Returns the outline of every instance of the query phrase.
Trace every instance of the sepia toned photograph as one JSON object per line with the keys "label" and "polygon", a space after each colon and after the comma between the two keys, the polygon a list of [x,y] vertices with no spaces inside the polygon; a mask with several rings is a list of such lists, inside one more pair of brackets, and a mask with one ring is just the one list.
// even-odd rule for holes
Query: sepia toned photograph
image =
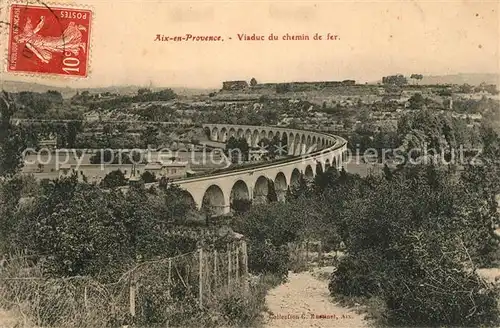
{"label": "sepia toned photograph", "polygon": [[82,0],[0,0],[0,227],[0,328],[189,327],[321,328],[392,327],[500,327],[500,1],[440,0],[372,1]]}

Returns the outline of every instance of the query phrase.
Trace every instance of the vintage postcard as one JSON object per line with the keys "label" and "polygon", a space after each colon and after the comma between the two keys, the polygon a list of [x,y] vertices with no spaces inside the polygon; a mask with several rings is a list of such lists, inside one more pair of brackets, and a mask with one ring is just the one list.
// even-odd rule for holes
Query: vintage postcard
{"label": "vintage postcard", "polygon": [[0,327],[269,327],[500,327],[500,2],[484,0],[345,1],[107,0],[0,0]]}

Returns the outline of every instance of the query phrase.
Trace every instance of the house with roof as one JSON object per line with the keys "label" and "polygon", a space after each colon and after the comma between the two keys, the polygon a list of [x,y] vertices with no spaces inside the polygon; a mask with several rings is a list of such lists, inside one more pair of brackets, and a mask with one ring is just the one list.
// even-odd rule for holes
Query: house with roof
{"label": "house with roof", "polygon": [[222,90],[228,91],[239,90],[243,90],[248,88],[249,86],[247,82],[242,80],[237,80],[239,81],[224,81],[223,83]]}
{"label": "house with roof", "polygon": [[57,137],[56,137],[52,134],[50,134],[48,138],[45,138],[38,141],[38,145],[40,149],[48,149],[53,150],[57,148]]}

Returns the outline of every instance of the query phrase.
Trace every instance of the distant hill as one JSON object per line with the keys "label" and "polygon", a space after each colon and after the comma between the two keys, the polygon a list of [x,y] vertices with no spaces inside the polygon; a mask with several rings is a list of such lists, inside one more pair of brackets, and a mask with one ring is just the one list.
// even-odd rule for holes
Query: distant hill
{"label": "distant hill", "polygon": [[[494,84],[500,87],[500,74],[473,73],[458,73],[460,74],[440,75],[430,75],[428,76],[424,75],[422,80],[418,81],[418,84],[422,85],[439,84],[456,84],[460,85],[465,84],[474,85],[478,85],[484,82],[488,84]],[[381,83],[381,80],[374,82],[374,84]],[[414,82],[410,79],[408,79],[410,84]],[[408,78],[412,74],[405,74]]]}
{"label": "distant hill", "polygon": [[466,74],[462,72],[461,74],[431,76],[424,76],[423,79],[418,84],[463,84],[478,85],[483,82],[489,84],[494,84],[499,85],[500,79],[500,74],[492,74],[470,73]]}
{"label": "distant hill", "polygon": [[[144,88],[140,86],[121,86],[113,87],[91,88],[82,88],[56,87],[42,84],[12,81],[0,81],[0,89],[10,92],[32,91],[35,92],[45,92],[49,90],[55,90],[60,92],[64,98],[70,98],[78,91],[88,91],[92,93],[102,93],[107,92],[116,93],[124,95],[136,94],[138,89]],[[205,94],[209,94],[209,93],[218,90],[212,89],[197,89],[173,87],[171,89],[177,94],[183,96],[189,96]],[[153,87],[152,90],[154,91],[169,88],[167,87]]]}
{"label": "distant hill", "polygon": [[[64,98],[70,98],[78,91],[88,91],[92,93],[101,93],[108,92],[121,94],[125,95],[136,94],[138,89],[144,88],[140,86],[115,86],[95,88],[81,88],[59,87],[35,83],[12,81],[7,81],[0,80],[0,88],[9,92],[31,91],[38,92],[45,92],[49,90],[55,90],[60,92]],[[421,85],[430,84],[462,84],[466,83],[472,85],[478,85],[483,82],[500,86],[500,74],[464,73],[449,75],[424,76],[422,80],[417,82]],[[210,93],[220,91],[217,89],[201,89],[193,88],[171,87],[174,92],[181,96],[207,95]],[[169,87],[151,87],[153,91],[164,89]],[[411,79],[409,82],[412,83]]]}

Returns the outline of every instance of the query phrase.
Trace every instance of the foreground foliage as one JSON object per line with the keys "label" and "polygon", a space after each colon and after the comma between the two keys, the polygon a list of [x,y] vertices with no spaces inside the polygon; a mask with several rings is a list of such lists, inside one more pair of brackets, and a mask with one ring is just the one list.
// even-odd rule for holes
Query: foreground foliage
{"label": "foreground foliage", "polygon": [[[185,201],[183,191],[174,186],[168,185],[158,190],[147,190],[140,186],[131,188],[126,194],[118,190],[103,190],[97,186],[78,182],[76,175],[66,178],[42,184],[37,192],[33,194],[28,205],[7,209],[14,220],[10,227],[12,236],[6,251],[24,250],[30,255],[43,261],[46,272],[55,276],[91,275],[105,281],[112,281],[124,270],[137,262],[149,260],[158,257],[167,257],[193,251],[202,244],[213,243],[220,239],[215,230],[199,226],[189,227],[186,222],[190,216],[196,214],[192,204]],[[15,193],[10,193],[10,198],[14,197]]]}
{"label": "foreground foliage", "polygon": [[499,316],[496,290],[482,280],[474,271],[478,266],[491,264],[499,244],[493,230],[499,216],[482,194],[471,193],[469,183],[450,173],[432,167],[409,167],[391,175],[390,179],[373,179],[369,182],[370,188],[357,199],[346,201],[342,219],[348,255],[342,259],[330,283],[331,293],[349,296],[380,297],[385,303],[384,321],[392,325],[453,325],[466,326],[495,324]]}
{"label": "foreground foliage", "polygon": [[265,296],[268,289],[275,286],[279,281],[272,276],[264,276],[255,283],[249,285],[247,292],[242,292],[243,286],[235,284],[232,289],[223,290],[206,301],[201,309],[194,298],[182,298],[179,288],[166,288],[166,275],[165,270],[142,276],[141,285],[136,301],[137,310],[135,319],[129,315],[129,293],[130,281],[122,280],[109,284],[101,284],[91,277],[55,278],[46,278],[42,264],[33,265],[28,257],[19,256],[10,260],[0,273],[0,307],[9,312],[18,326],[29,327],[39,326],[48,327],[88,328],[99,327],[118,327],[133,324],[139,327],[164,327],[168,326],[197,327],[250,326],[258,324],[265,307]]}
{"label": "foreground foliage", "polygon": [[[493,265],[498,259],[499,239],[494,231],[500,222],[494,197],[500,190],[499,176],[492,172],[498,172],[497,164],[484,154],[482,166],[470,166],[460,173],[449,168],[429,165],[404,166],[394,171],[386,167],[385,176],[364,178],[333,170],[320,174],[311,182],[303,180],[288,193],[289,203],[272,203],[265,206],[254,206],[237,216],[235,228],[251,238],[251,246],[250,269],[257,273],[273,271],[284,279],[291,268],[289,258],[281,251],[287,243],[305,240],[320,240],[336,251],[344,244],[346,255],[340,261],[329,285],[332,294],[350,299],[375,299],[381,323],[389,325],[434,326],[459,326],[496,325],[500,316],[498,308],[498,290],[477,275],[476,268]],[[497,148],[486,150],[494,152]]]}

